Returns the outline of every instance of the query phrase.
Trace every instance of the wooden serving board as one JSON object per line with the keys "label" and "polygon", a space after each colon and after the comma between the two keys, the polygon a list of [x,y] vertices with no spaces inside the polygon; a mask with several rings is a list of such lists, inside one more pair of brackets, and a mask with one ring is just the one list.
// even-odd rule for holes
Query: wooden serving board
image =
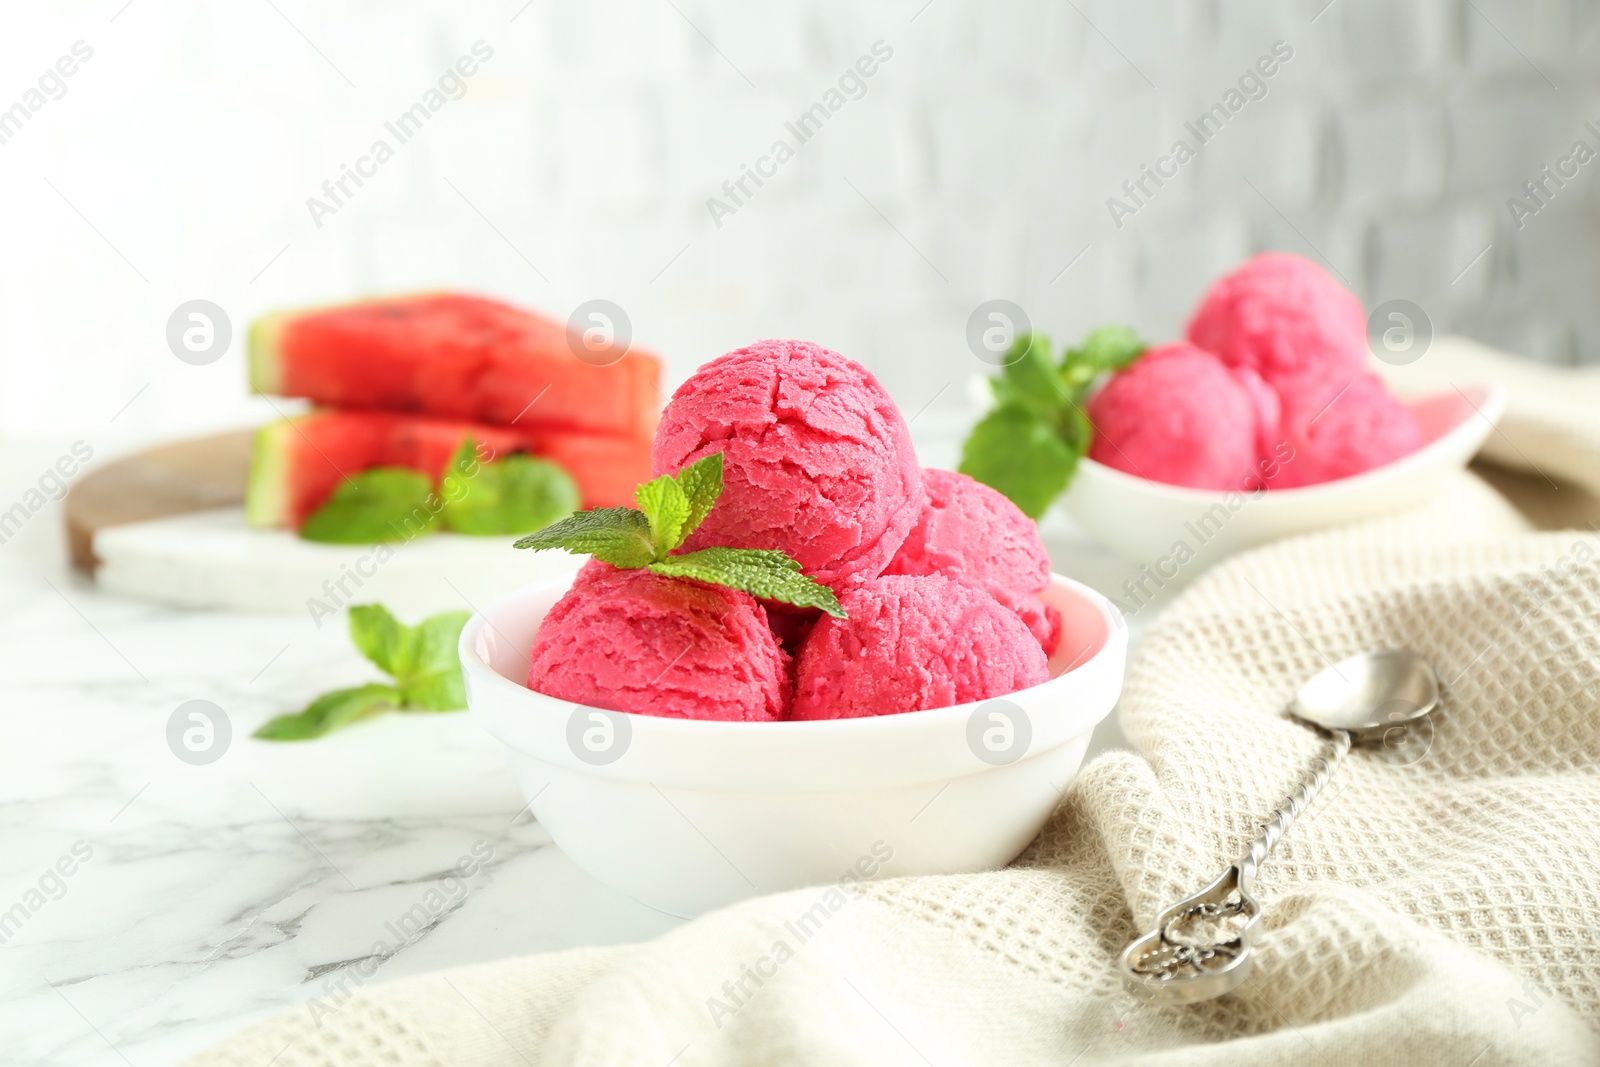
{"label": "wooden serving board", "polygon": [[65,502],[65,519],[70,557],[74,565],[93,576],[100,563],[93,549],[98,531],[137,522],[244,504],[253,431],[245,430],[176,442],[124,457],[91,471],[73,485]]}
{"label": "wooden serving board", "polygon": [[178,442],[119,459],[86,474],[71,488],[64,507],[71,560],[109,593],[187,608],[306,613],[318,627],[352,603],[381,602],[404,615],[477,607],[529,583],[572,571],[586,558],[557,551],[532,552],[513,549],[514,537],[473,537],[441,532],[394,545],[334,545],[305,541],[291,531],[253,529],[245,524],[243,506],[253,432],[243,431]]}

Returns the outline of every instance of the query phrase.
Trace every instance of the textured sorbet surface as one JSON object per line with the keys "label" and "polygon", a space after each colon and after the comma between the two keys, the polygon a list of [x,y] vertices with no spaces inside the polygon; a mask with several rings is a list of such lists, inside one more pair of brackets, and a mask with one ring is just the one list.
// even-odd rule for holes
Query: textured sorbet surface
{"label": "textured sorbet surface", "polygon": [[604,709],[679,718],[766,722],[784,717],[789,701],[788,656],[778,645],[761,605],[747,593],[720,586],[656,575],[646,570],[620,570],[591,561],[565,596],[546,615],[530,653],[529,688],[546,695]]}
{"label": "textured sorbet surface", "polygon": [[1280,413],[1277,397],[1250,369],[1226,367],[1216,356],[1181,341],[1152,349],[1126,370],[1114,376],[1090,401],[1087,413],[1096,430],[1089,456],[1095,461],[1136,476],[1173,485],[1207,489],[1244,489],[1255,483],[1264,444],[1276,436]]}
{"label": "textured sorbet surface", "polygon": [[1050,582],[1050,560],[1034,522],[1001,493],[963,474],[939,469],[923,469],[922,480],[927,500],[915,525],[885,571],[889,574],[922,575],[939,574],[983,589],[1021,617],[1048,656],[1053,651],[1060,637],[1061,617],[1057,610],[1043,604],[1036,594],[1045,589]]}
{"label": "textured sorbet surface", "polygon": [[724,455],[723,492],[707,519],[692,535],[686,549],[723,546],[781,549],[798,561],[806,573],[834,588],[881,574],[915,521],[922,503],[921,474],[905,423],[893,401],[864,367],[807,341],[761,341],[707,363],[677,390],[662,416],[651,457],[656,475],[665,474],[719,451]]}
{"label": "textured sorbet surface", "polygon": [[1297,256],[1280,253],[1263,253],[1213,284],[1188,324],[1187,336],[1193,344],[1220,357],[1226,364],[1253,369],[1269,384],[1279,387],[1297,378],[1342,375],[1345,380],[1361,370],[1367,357],[1366,317],[1358,299],[1316,264]]}
{"label": "textured sorbet surface", "polygon": [[824,616],[808,636],[797,658],[794,719],[851,718],[937,708],[1008,694],[1049,680],[1046,656],[1035,637],[1015,614],[982,590],[938,576],[887,575],[849,588],[839,597],[849,619]]}
{"label": "textured sorbet surface", "polygon": [[1292,488],[1348,477],[1389,464],[1420,449],[1425,441],[1414,414],[1389,392],[1380,380],[1366,371],[1352,377],[1304,384],[1282,391],[1284,439],[1293,450],[1268,484],[1275,488]]}

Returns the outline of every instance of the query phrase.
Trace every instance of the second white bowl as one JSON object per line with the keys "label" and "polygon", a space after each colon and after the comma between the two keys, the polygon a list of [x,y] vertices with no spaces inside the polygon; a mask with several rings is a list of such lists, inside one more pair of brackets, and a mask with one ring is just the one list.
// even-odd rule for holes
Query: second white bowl
{"label": "second white bowl", "polygon": [[1074,519],[1098,540],[1125,557],[1144,560],[1154,569],[1172,559],[1181,540],[1194,556],[1203,549],[1209,562],[1278,538],[1373,518],[1411,508],[1431,494],[1448,475],[1464,467],[1486,440],[1505,409],[1506,395],[1502,388],[1490,384],[1405,401],[1421,423],[1426,444],[1420,450],[1393,463],[1349,478],[1305,487],[1267,490],[1254,495],[1174,486],[1123,472],[1084,458],[1061,502]]}
{"label": "second white bowl", "polygon": [[995,700],[931,710],[843,720],[761,723],[684,720],[607,711],[545,696],[525,687],[529,651],[545,613],[568,590],[570,576],[530,585],[492,605],[463,629],[459,648],[470,712],[502,745],[532,811],[566,855],[596,878],[664,912],[687,917],[758,893],[903,875],[951,873],[995,868],[1013,859],[1036,835],[1077,773],[1092,732],[1119,699],[1128,634],[1121,614],[1099,593],[1056,574],[1042,598],[1063,613],[1063,634],[1045,683]]}

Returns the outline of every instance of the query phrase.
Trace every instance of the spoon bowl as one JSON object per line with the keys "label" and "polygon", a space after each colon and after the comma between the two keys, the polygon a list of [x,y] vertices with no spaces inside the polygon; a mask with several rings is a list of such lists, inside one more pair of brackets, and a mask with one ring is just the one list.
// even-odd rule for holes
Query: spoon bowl
{"label": "spoon bowl", "polygon": [[1294,716],[1329,730],[1344,730],[1358,742],[1383,737],[1388,731],[1429,714],[1439,702],[1438,678],[1426,659],[1406,649],[1388,649],[1353,656],[1328,667],[1301,686],[1292,705]]}

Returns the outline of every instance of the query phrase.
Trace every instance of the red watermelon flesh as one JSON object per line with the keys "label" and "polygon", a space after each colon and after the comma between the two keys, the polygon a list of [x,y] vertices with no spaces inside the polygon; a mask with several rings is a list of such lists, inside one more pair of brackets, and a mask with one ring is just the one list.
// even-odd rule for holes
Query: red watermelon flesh
{"label": "red watermelon flesh", "polygon": [[299,528],[345,477],[378,465],[414,468],[437,481],[467,436],[479,446],[480,460],[525,452],[557,462],[577,481],[584,507],[632,505],[637,484],[649,479],[649,442],[645,439],[567,430],[497,426],[394,412],[342,410],[319,410],[264,427],[255,440],[246,505],[247,518],[252,526]]}
{"label": "red watermelon flesh", "polygon": [[444,293],[384,299],[329,308],[271,314],[254,323],[250,336],[252,386],[257,392],[307,398],[321,405],[411,412],[494,424],[579,430],[645,438],[652,436],[659,414],[660,360],[636,347],[610,365],[594,365],[575,356],[565,324],[496,301],[465,295]]}

